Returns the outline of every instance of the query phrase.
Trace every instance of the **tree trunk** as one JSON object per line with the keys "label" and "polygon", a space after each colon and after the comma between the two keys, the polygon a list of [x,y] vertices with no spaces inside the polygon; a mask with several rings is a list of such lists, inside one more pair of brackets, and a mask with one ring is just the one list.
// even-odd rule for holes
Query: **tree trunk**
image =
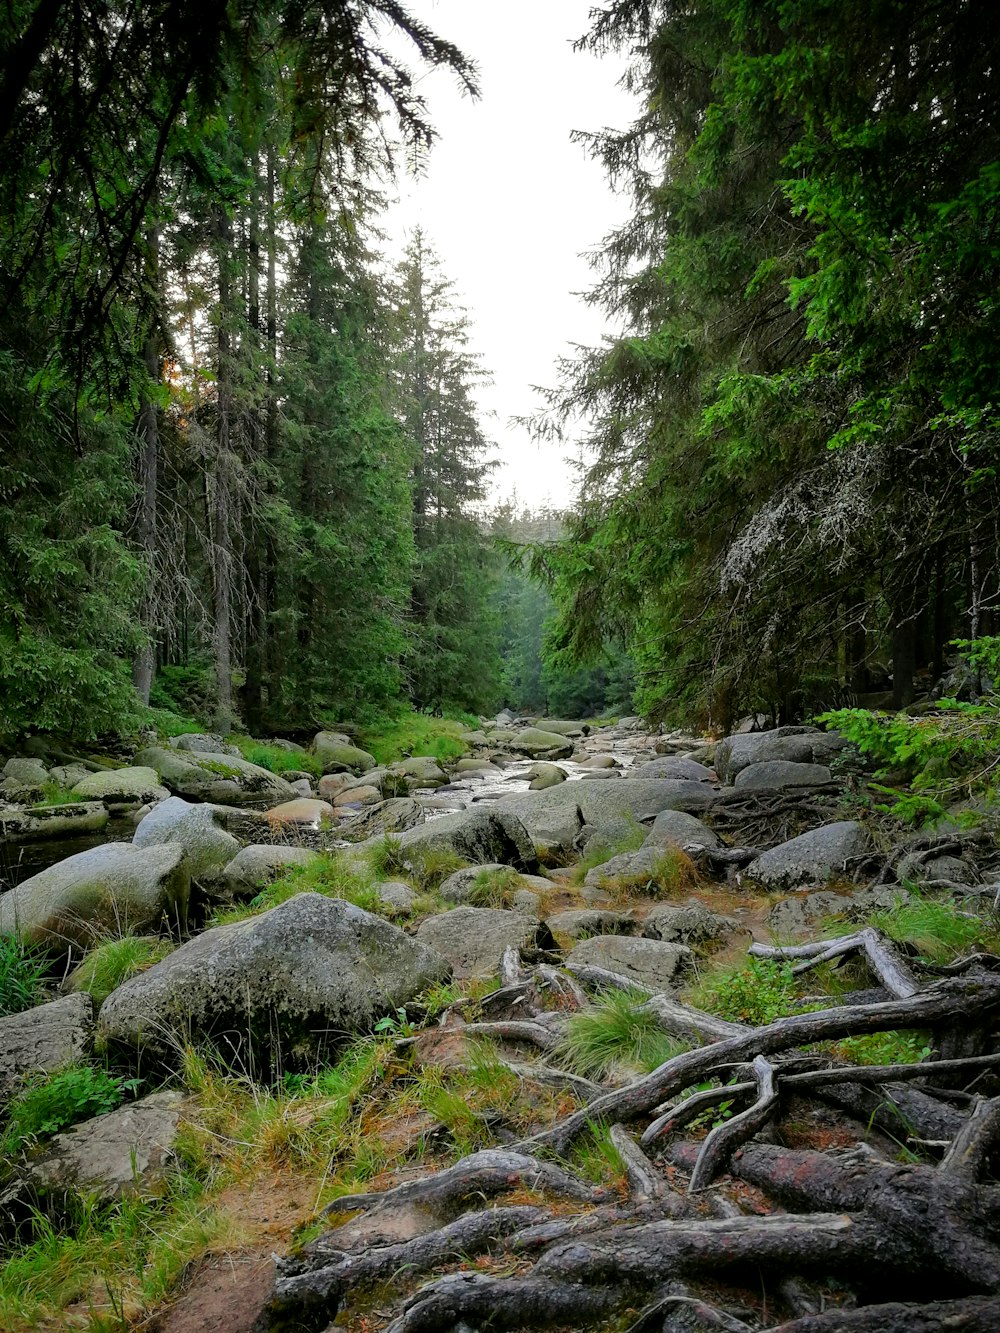
{"label": "tree trunk", "polygon": [[214,724],[221,731],[229,731],[233,725],[231,636],[233,569],[232,535],[230,526],[232,474],[231,466],[233,397],[230,325],[232,313],[231,245],[232,227],[224,208],[219,207],[216,217],[216,232],[218,244],[217,413],[217,431],[213,478],[213,643],[216,683],[216,712]]}
{"label": "tree trunk", "polygon": [[[146,563],[146,581],[140,613],[140,621],[145,638],[133,664],[133,682],[142,704],[148,705],[155,668],[156,654],[155,636],[158,625],[158,559],[157,500],[159,455],[158,410],[152,391],[160,380],[160,366],[157,311],[152,314],[143,347],[143,360],[149,392],[144,393],[138,423],[139,452],[138,459],[139,497],[138,524],[138,543]],[[147,236],[149,274],[152,290],[158,293],[158,230],[152,227]]]}

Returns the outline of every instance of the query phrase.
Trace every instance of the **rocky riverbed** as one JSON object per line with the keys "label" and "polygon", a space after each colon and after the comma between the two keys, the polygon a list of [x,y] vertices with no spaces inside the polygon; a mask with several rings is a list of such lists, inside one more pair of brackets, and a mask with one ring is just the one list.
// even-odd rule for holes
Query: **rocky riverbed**
{"label": "rocky riverbed", "polygon": [[[985,1192],[1000,1102],[989,1099],[1000,1011],[992,916],[1000,859],[993,831],[952,824],[933,834],[888,834],[865,801],[864,773],[839,736],[806,726],[740,733],[720,740],[645,731],[637,718],[599,729],[577,721],[500,717],[465,735],[466,756],[446,763],[419,754],[382,767],[343,734],[320,732],[296,769],[277,774],[249,763],[220,737],[196,734],[140,745],[127,763],[43,753],[11,757],[0,775],[4,871],[0,931],[50,960],[45,1002],[0,1019],[0,1083],[14,1104],[31,1081],[95,1059],[146,1080],[117,1108],[18,1149],[0,1178],[16,1244],[36,1207],[62,1209],[68,1192],[111,1200],[169,1189],[181,1137],[206,1125],[204,1100],[185,1078],[183,1050],[224,1052],[236,1077],[266,1088],[337,1066],[347,1042],[381,1040],[394,1069],[369,1089],[388,1106],[372,1133],[396,1141],[373,1192],[333,1202],[336,1214],[359,1215],[269,1269],[250,1310],[232,1292],[213,1316],[219,1328],[367,1328],[606,1327],[652,1300],[701,1308],[700,1320],[662,1328],[769,1328],[768,1312],[725,1275],[733,1262],[810,1279],[771,1295],[786,1317],[819,1318],[815,1330],[875,1327],[845,1312],[868,1307],[872,1281],[906,1304],[906,1266],[939,1263],[941,1319],[979,1319],[978,1292],[993,1301],[992,1242],[973,1239],[994,1218]],[[892,922],[908,905],[931,901],[964,922],[961,948],[936,969]],[[470,1139],[440,1098],[394,1104],[393,1081],[463,1078],[488,1042],[490,1078],[461,1085],[482,1122]],[[403,1268],[410,1274],[377,1323],[364,1323],[368,1286]],[[922,1208],[947,1209],[954,1233],[945,1247],[916,1235],[908,1219]],[[617,1196],[604,1165],[588,1178],[576,1149],[603,1123]],[[101,987],[97,961],[122,940],[137,942],[134,962]],[[421,1279],[477,1252],[498,1257],[499,1271]],[[826,1157],[830,1145],[862,1151],[864,1186]],[[901,1142],[915,1165],[906,1199],[891,1169]],[[181,1333],[194,1325],[166,1311],[157,1327]],[[796,975],[824,979],[818,997]],[[821,1315],[829,1297],[845,1323]],[[531,1201],[499,1203],[515,1189]],[[619,1042],[605,1059],[591,1047]]]}

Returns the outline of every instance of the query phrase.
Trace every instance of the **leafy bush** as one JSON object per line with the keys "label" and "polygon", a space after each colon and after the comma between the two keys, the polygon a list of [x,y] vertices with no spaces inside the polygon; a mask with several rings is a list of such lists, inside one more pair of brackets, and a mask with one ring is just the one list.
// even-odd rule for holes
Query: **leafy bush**
{"label": "leafy bush", "polygon": [[834,1046],[834,1053],[849,1063],[864,1065],[913,1064],[926,1060],[931,1055],[931,1047],[927,1043],[926,1034],[899,1032],[884,1032],[863,1035],[846,1039]]}
{"label": "leafy bush", "polygon": [[47,970],[47,960],[38,948],[24,943],[12,935],[0,934],[0,1017],[23,1012],[43,1002],[44,998],[44,980]]}
{"label": "leafy bush", "polygon": [[91,993],[96,1009],[116,989],[131,977],[158,962],[173,950],[171,942],[153,937],[125,936],[119,939],[108,940],[91,950],[69,978],[69,985],[73,991]]}
{"label": "leafy bush", "polygon": [[107,1113],[119,1105],[127,1091],[134,1091],[138,1084],[138,1080],[127,1080],[113,1076],[105,1070],[89,1065],[73,1065],[30,1084],[10,1102],[7,1112],[7,1122],[0,1145],[0,1152],[7,1155],[17,1151],[26,1142],[52,1135],[78,1122]]}
{"label": "leafy bush", "polygon": [[215,683],[212,669],[207,663],[184,665],[165,665],[160,667],[150,690],[150,707],[195,718],[208,716],[212,709],[215,695]]}
{"label": "leafy bush", "polygon": [[749,959],[745,966],[736,969],[710,974],[700,983],[691,996],[691,1003],[728,1020],[753,1025],[764,1025],[786,1015],[792,1010],[796,997],[796,984],[790,963],[761,959]]}

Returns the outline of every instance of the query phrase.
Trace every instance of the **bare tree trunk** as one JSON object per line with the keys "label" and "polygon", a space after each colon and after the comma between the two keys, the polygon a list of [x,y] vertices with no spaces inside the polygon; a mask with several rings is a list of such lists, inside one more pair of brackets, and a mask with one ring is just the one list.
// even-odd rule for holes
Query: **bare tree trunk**
{"label": "bare tree trunk", "polygon": [[[139,482],[138,541],[147,566],[146,582],[140,614],[141,625],[145,638],[133,664],[133,682],[142,703],[148,706],[156,659],[155,635],[158,623],[158,561],[157,502],[159,450],[158,410],[152,391],[144,394],[138,422],[139,447],[138,466]],[[158,314],[153,313],[144,343],[143,361],[150,390],[160,382],[159,342],[157,330]],[[158,291],[158,230],[152,227],[147,236],[149,273],[154,291]]]}
{"label": "bare tree trunk", "polygon": [[230,518],[232,477],[231,468],[233,397],[230,325],[232,302],[231,257],[232,227],[223,207],[217,211],[216,230],[218,245],[218,292],[219,304],[217,338],[218,365],[217,372],[217,431],[213,481],[213,644],[216,680],[216,728],[225,731],[231,729],[233,717],[232,698],[231,628],[232,610],[233,560]]}
{"label": "bare tree trunk", "polygon": [[[263,713],[263,692],[266,613],[262,584],[261,535],[257,519],[255,498],[251,496],[245,527],[247,544],[246,567],[248,587],[248,608],[246,643],[246,679],[244,702],[247,725],[252,734],[260,734]],[[250,211],[248,237],[248,322],[252,356],[257,357],[260,349],[260,256],[259,177],[255,162],[255,189]],[[247,447],[251,464],[256,461],[261,445],[257,402],[253,402],[249,413]]]}

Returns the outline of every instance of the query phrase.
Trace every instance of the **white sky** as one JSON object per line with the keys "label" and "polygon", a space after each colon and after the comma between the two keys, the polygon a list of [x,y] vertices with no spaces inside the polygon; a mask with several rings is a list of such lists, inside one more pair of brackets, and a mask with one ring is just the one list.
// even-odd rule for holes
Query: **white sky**
{"label": "white sky", "polygon": [[508,0],[501,6],[483,0],[412,0],[409,9],[478,63],[482,96],[474,102],[458,93],[453,75],[438,70],[423,77],[420,86],[439,137],[422,178],[400,181],[399,199],[383,221],[392,244],[401,249],[411,228],[421,225],[472,319],[472,350],[480,353],[495,382],[479,393],[486,432],[496,443],[501,466],[496,474],[494,499],[509,498],[514,491],[530,508],[571,503],[576,477],[566,458],[566,446],[537,444],[509,418],[532,414],[540,404],[531,386],[555,383],[555,361],[575,344],[597,344],[605,328],[603,315],[574,295],[591,287],[593,278],[585,257],[626,214],[626,202],[612,194],[599,164],[589,159],[583,146],[570,143],[570,131],[624,126],[635,117],[634,101],[616,86],[625,64],[615,57],[597,58],[573,51],[571,43],[587,29],[592,0]]}

